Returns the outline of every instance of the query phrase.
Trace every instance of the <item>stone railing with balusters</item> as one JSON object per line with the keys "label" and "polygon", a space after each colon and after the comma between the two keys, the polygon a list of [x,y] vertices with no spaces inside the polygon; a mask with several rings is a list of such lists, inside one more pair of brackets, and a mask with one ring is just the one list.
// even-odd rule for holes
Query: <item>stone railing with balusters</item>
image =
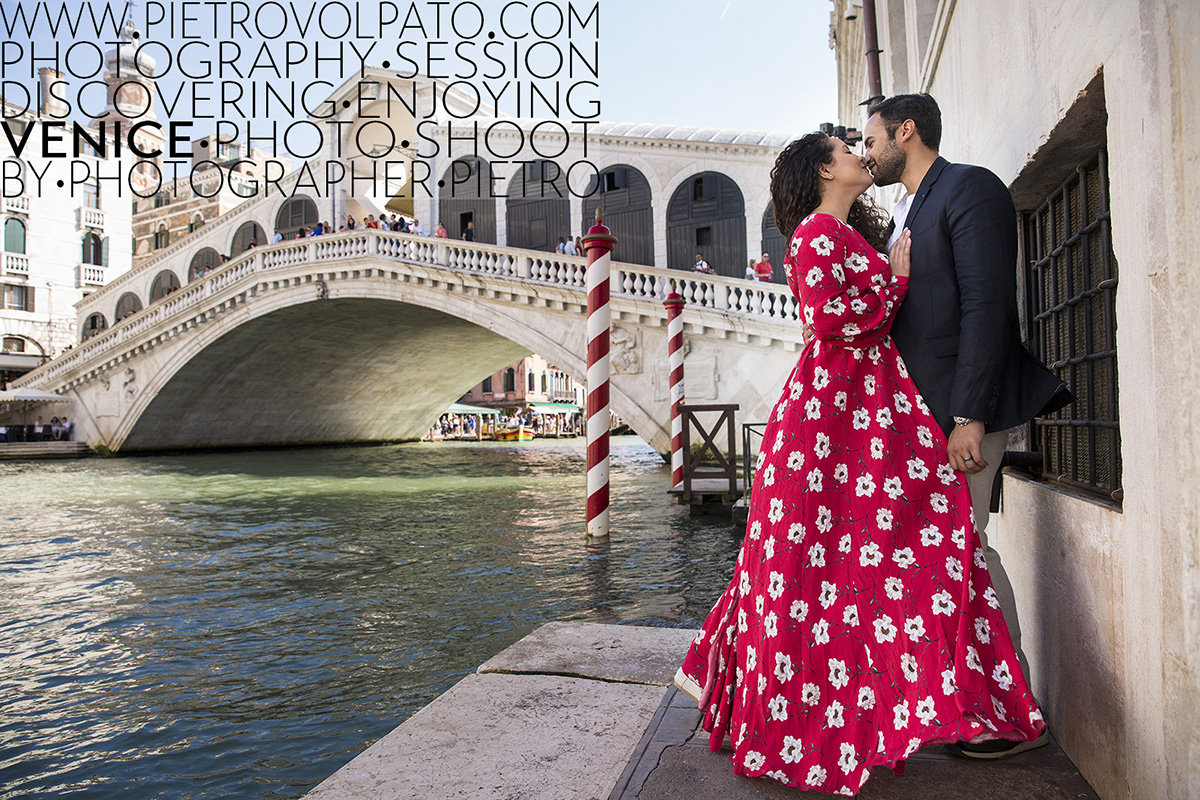
{"label": "stone railing with balusters", "polygon": [[[360,259],[391,260],[544,285],[559,286],[584,293],[586,258],[374,230],[359,230],[254,248],[88,340],[21,380],[18,385],[39,384],[120,348],[125,343],[157,324],[188,315],[216,295],[256,275],[265,278],[269,273],[305,264],[334,263]],[[787,324],[798,321],[797,304],[785,286],[680,271],[620,263],[612,265],[612,296],[659,303],[672,292],[678,292],[688,305],[717,312],[763,318]]]}
{"label": "stone railing with balusters", "polygon": [[29,272],[29,260],[28,256],[17,254],[6,253],[4,256],[4,273],[13,275],[28,276]]}
{"label": "stone railing with balusters", "polygon": [[22,195],[12,197],[5,197],[3,200],[3,210],[8,213],[16,213],[29,214],[29,200],[28,196]]}
{"label": "stone railing with balusters", "polygon": [[104,227],[105,216],[103,211],[97,209],[85,207],[81,207],[78,211],[79,215],[79,223],[80,227],[88,227],[100,229]]}
{"label": "stone railing with balusters", "polygon": [[89,286],[100,286],[104,284],[105,269],[104,267],[86,264],[81,264],[78,268],[79,279],[78,284],[80,287]]}

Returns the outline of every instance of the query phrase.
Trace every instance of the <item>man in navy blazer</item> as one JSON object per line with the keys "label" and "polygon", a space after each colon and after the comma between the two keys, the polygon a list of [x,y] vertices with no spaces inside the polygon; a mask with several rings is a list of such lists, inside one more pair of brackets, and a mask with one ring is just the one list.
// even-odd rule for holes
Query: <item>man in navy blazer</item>
{"label": "man in navy blazer", "polygon": [[[1074,399],[1064,384],[1021,344],[1016,300],[1017,224],[1015,208],[1009,190],[995,174],[979,166],[950,163],[939,155],[942,117],[935,101],[927,94],[895,95],[871,107],[864,131],[864,159],[879,187],[901,182],[908,191],[893,211],[893,241],[905,227],[911,232],[911,269],[908,294],[895,317],[890,334],[934,418],[947,434],[950,466],[967,474],[977,529],[985,548],[991,485],[1006,448],[1009,429],[1061,407]],[[989,570],[1019,652],[1019,633],[1011,591],[995,550],[988,549]],[[961,745],[960,754],[993,759],[1046,743],[1044,738],[1035,743],[985,743],[987,747]]]}

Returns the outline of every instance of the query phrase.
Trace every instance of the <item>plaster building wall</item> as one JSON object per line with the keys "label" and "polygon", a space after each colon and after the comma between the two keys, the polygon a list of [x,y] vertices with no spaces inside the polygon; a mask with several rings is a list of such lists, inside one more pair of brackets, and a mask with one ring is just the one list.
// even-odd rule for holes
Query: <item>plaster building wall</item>
{"label": "plaster building wall", "polygon": [[[1192,469],[1200,450],[1194,398],[1200,388],[1200,238],[1193,223],[1200,192],[1195,176],[1200,156],[1200,136],[1194,127],[1199,96],[1194,65],[1200,62],[1200,6],[1188,0],[1138,0],[982,3],[878,1],[880,27],[892,40],[904,29],[907,52],[900,53],[882,34],[884,93],[929,90],[944,113],[942,152],[949,160],[986,165],[1011,186],[1019,211],[1031,210],[1042,190],[1073,171],[1080,141],[1098,138],[1106,143],[1113,254],[1120,271],[1115,303],[1123,498],[1116,502],[1008,472],[1004,480],[1004,508],[992,525],[992,544],[1001,554],[1016,593],[1023,646],[1032,666],[1032,680],[1054,735],[1102,798],[1200,798],[1200,733],[1194,723],[1200,704],[1200,483]],[[835,0],[833,24],[838,46],[841,122],[862,121],[861,42],[842,18],[843,0]]]}

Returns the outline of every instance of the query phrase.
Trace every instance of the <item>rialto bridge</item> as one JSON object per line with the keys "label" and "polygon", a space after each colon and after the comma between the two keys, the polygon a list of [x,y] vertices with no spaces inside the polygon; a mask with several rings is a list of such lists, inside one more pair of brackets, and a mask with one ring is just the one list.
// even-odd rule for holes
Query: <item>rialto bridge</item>
{"label": "rialto bridge", "polygon": [[[784,283],[755,283],[741,277],[747,255],[767,246],[767,174],[780,142],[730,132],[606,125],[595,125],[587,156],[600,170],[601,189],[589,197],[582,183],[560,196],[518,203],[484,196],[418,196],[409,184],[353,195],[306,192],[296,171],[276,184],[276,192],[243,203],[86,297],[77,306],[81,343],[15,383],[63,393],[72,399],[76,437],[113,452],[204,447],[383,441],[416,438],[457,398],[486,375],[534,351],[580,380],[585,373],[585,257],[555,254],[556,225],[578,235],[597,206],[606,205],[606,221],[619,239],[612,276],[613,344],[612,410],[661,453],[670,449],[665,299],[672,290],[685,297],[686,381],[688,402],[739,403],[743,420],[764,420],[797,356],[801,339],[795,303]],[[299,224],[393,211],[398,203],[431,230],[440,219],[455,237],[466,219],[476,221],[477,242],[360,229],[268,244],[274,229],[286,233]],[[535,158],[528,136],[507,175],[471,151],[430,158],[435,176],[465,165],[489,172],[487,186],[525,182]],[[388,116],[360,101],[349,106],[343,144],[380,132],[366,121],[383,117],[394,133],[412,136],[412,116]],[[682,270],[704,235],[738,257],[715,276]],[[330,152],[306,165],[318,176],[334,155]],[[347,83],[330,101],[363,89]],[[775,257],[776,281],[782,280],[782,257]]]}

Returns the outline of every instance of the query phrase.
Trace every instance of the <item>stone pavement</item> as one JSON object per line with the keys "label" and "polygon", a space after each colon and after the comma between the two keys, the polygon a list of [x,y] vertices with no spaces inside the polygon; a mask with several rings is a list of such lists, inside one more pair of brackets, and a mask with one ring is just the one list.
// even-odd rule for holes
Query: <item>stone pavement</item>
{"label": "stone pavement", "polygon": [[[306,795],[309,800],[566,800],[725,800],[824,797],[765,780],[734,776],[728,746],[720,753],[709,752],[707,732],[696,730],[701,716],[690,699],[670,684],[693,635],[693,631],[584,623],[549,623],[496,656]],[[1006,761],[980,762],[957,759],[936,745],[918,752],[907,761],[905,777],[877,769],[858,797],[871,800],[1100,800],[1057,746],[1053,744]]]}

